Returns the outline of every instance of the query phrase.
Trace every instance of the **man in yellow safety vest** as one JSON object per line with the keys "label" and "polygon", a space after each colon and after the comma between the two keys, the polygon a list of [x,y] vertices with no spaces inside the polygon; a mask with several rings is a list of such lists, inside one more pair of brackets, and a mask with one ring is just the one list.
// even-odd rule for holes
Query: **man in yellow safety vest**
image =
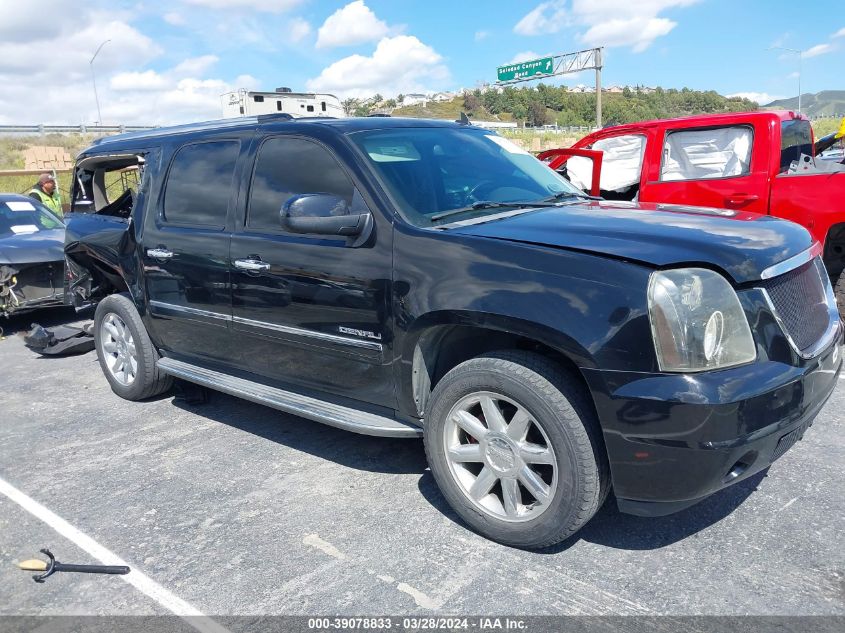
{"label": "man in yellow safety vest", "polygon": [[62,218],[63,213],[60,195],[57,189],[55,178],[50,173],[44,173],[39,176],[38,181],[28,193],[28,196],[41,202],[57,215]]}

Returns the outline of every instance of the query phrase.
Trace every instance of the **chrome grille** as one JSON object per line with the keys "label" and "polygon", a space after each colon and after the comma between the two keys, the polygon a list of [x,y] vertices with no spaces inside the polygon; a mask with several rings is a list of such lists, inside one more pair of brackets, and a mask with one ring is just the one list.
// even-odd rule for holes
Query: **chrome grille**
{"label": "chrome grille", "polygon": [[767,291],[773,307],[787,334],[802,352],[806,351],[820,340],[828,328],[830,321],[830,312],[828,304],[826,284],[828,285],[827,274],[819,257],[801,266],[778,277],[762,281],[761,285]]}

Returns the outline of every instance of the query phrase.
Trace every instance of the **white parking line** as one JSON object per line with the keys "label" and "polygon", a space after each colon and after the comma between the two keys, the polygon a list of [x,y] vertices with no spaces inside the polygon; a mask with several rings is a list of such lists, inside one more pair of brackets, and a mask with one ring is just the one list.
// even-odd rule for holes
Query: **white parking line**
{"label": "white parking line", "polygon": [[[62,536],[72,542],[102,563],[108,565],[122,565],[129,566],[128,563],[57,515],[4,480],[0,477],[0,492],[31,514],[45,523]],[[185,617],[188,624],[203,633],[230,633],[227,629],[188,603],[173,594],[146,575],[130,567],[130,573],[119,577],[177,616]]]}

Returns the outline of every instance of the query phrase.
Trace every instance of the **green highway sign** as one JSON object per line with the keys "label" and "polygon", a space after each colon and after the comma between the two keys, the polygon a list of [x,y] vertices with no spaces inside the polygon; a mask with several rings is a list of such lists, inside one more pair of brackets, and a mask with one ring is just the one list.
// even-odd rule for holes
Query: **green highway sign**
{"label": "green highway sign", "polygon": [[498,81],[503,82],[524,79],[529,79],[535,76],[552,75],[554,67],[553,57],[548,57],[502,66],[497,68]]}

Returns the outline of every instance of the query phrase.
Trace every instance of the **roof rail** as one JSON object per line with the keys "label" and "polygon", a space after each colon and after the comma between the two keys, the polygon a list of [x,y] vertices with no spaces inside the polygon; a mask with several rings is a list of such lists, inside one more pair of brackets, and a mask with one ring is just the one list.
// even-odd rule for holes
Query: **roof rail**
{"label": "roof rail", "polygon": [[391,114],[383,113],[373,113],[365,115],[368,117],[389,117],[393,116]]}
{"label": "roof rail", "polygon": [[270,113],[257,115],[257,121],[260,122],[278,120],[293,120],[294,118],[291,114],[279,112],[280,113]]}

